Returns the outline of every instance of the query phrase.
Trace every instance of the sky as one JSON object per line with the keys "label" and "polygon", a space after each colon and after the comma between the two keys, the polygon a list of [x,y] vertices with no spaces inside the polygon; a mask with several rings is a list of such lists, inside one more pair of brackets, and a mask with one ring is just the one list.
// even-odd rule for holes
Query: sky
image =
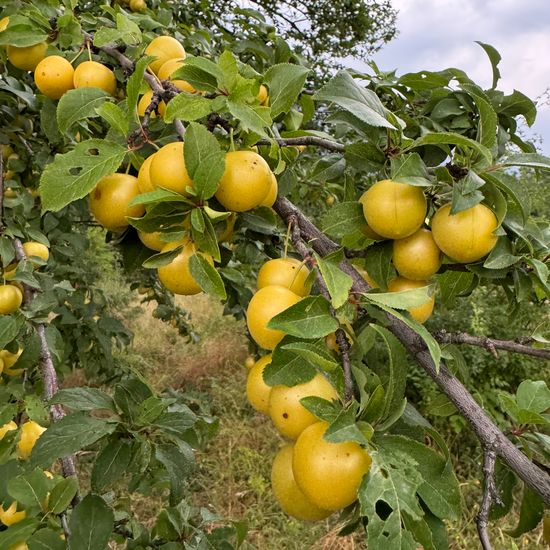
{"label": "sky", "polygon": [[[517,89],[536,101],[550,86],[550,0],[392,0],[392,5],[398,12],[397,24],[398,36],[372,57],[382,71],[397,69],[398,74],[423,70],[439,70],[449,67],[455,67],[463,70],[476,82],[486,88],[490,87],[492,75],[490,63],[484,51],[475,40],[491,44],[501,53],[502,60],[499,66],[502,77],[497,87],[507,93]],[[543,153],[550,156],[550,105],[539,107],[538,118],[530,131],[543,138],[541,148]]]}

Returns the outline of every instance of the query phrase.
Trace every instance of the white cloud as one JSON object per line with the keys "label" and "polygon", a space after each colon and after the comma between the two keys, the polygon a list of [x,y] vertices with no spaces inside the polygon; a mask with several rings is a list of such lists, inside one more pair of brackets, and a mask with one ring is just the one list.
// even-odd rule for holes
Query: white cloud
{"label": "white cloud", "polygon": [[[525,2],[508,0],[393,0],[392,4],[399,12],[397,23],[399,35],[374,56],[374,60],[382,70],[397,69],[398,74],[426,69],[433,70],[455,67],[462,69],[474,80],[484,87],[489,87],[491,83],[491,71],[488,59],[483,51],[475,42],[477,40],[491,44],[501,53],[502,59],[499,67],[502,77],[498,87],[508,93],[516,88],[535,100],[550,86],[550,5],[548,0],[532,0]],[[543,149],[550,153],[550,107],[544,105],[540,110],[534,130],[548,140]]]}

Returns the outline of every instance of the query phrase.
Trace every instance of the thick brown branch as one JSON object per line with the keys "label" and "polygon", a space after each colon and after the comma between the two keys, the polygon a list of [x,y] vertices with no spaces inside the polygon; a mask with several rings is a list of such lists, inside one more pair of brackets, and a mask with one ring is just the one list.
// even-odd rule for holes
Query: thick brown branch
{"label": "thick brown branch", "polygon": [[[545,503],[550,504],[550,476],[531,461],[506,437],[463,385],[442,363],[437,369],[425,344],[415,332],[396,318],[389,316],[389,328],[421,366],[453,403],[469,423],[484,447],[492,444],[495,453],[530,487],[543,499]],[[273,207],[282,219],[286,222],[293,216],[299,221],[302,239],[309,241],[314,250],[323,256],[338,249],[338,245],[316,228],[311,222],[298,208],[285,198],[279,197]],[[340,267],[353,278],[352,291],[359,293],[369,292],[370,287],[350,264],[343,262]]]}
{"label": "thick brown branch", "polygon": [[[302,137],[284,138],[275,138],[275,140],[281,147],[306,146],[310,145],[319,147],[336,152],[345,152],[345,145],[339,143],[331,140],[314,136],[300,136]],[[264,139],[257,142],[258,145],[270,145],[272,141]]]}
{"label": "thick brown branch", "polygon": [[497,350],[502,350],[510,352],[533,356],[546,360],[550,360],[550,349],[535,348],[521,343],[509,340],[503,340],[485,337],[474,336],[464,332],[452,333],[441,330],[433,333],[434,338],[440,343],[453,344],[464,344],[482,347],[490,351],[493,355],[497,354]]}

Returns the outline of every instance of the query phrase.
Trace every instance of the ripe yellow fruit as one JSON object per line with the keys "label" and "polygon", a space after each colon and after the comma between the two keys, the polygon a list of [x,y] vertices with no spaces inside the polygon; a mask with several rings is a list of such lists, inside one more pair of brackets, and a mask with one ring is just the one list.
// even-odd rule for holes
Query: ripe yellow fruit
{"label": "ripe yellow fruit", "polygon": [[419,229],[424,221],[427,210],[427,204],[426,199],[421,188],[410,185],[389,180],[383,180],[374,184],[360,197],[359,201],[362,205],[365,218],[368,224],[373,231],[386,238],[397,239],[407,237]]}
{"label": "ripe yellow fruit", "polygon": [[16,376],[22,373],[24,369],[17,369],[13,368],[16,363],[23,352],[22,347],[16,353],[12,353],[7,350],[0,350],[0,358],[3,362],[3,373],[9,376]]}
{"label": "ripe yellow fruit", "polygon": [[20,458],[24,460],[28,459],[37,441],[46,430],[47,429],[32,421],[28,421],[21,425],[21,434],[19,442],[17,444],[18,453]]}
{"label": "ripe yellow fruit", "polygon": [[[147,109],[151,102],[153,97],[153,91],[149,90],[141,97],[137,105],[137,111],[139,116],[143,117],[145,114],[146,109]],[[164,101],[160,101],[157,108],[160,115],[164,116],[166,109],[166,104]],[[150,115],[150,118],[156,118],[156,114],[153,110]]]}
{"label": "ripe yellow fruit", "polygon": [[184,65],[184,58],[173,58],[175,59],[170,59],[165,62],[161,66],[158,71],[158,75],[159,79],[164,80],[170,80],[171,75],[180,68]]}
{"label": "ripe yellow fruit", "polygon": [[432,232],[427,229],[421,228],[410,236],[402,239],[394,240],[393,245],[393,262],[394,266],[400,275],[411,280],[424,280],[429,278],[437,272],[441,265],[441,252],[434,240]]}
{"label": "ripe yellow fruit", "polygon": [[90,208],[94,216],[101,225],[105,228],[112,231],[120,231],[124,229],[129,225],[126,217],[139,217],[144,214],[145,210],[143,205],[139,205],[128,207],[129,202],[139,194],[137,178],[128,174],[118,173],[113,173],[102,178],[98,183],[90,195]]}
{"label": "ripe yellow fruit", "polygon": [[374,231],[372,229],[369,225],[365,223],[365,225],[361,227],[361,232],[368,238],[372,240],[382,240],[385,238],[380,235]]}
{"label": "ripe yellow fruit", "polygon": [[227,242],[232,239],[234,232],[234,228],[236,220],[236,213],[231,213],[229,217],[225,220],[224,225],[222,225],[223,229],[219,230],[218,228],[216,231],[218,235],[218,243]]}
{"label": "ripe yellow fruit", "polygon": [[160,232],[156,232],[148,233],[142,231],[138,231],[138,236],[143,245],[151,250],[160,251],[167,245],[166,241],[161,240],[160,236],[161,234]]}
{"label": "ripe yellow fruit", "polygon": [[256,362],[256,358],[255,360],[254,356],[248,356],[245,360],[244,364],[247,369],[251,369],[255,364]]}
{"label": "ripe yellow fruit", "polygon": [[263,373],[267,365],[271,363],[272,357],[270,353],[268,355],[261,357],[250,369],[247,377],[246,390],[247,399],[253,408],[257,411],[267,415],[269,414],[269,399],[272,388],[264,382]]}
{"label": "ripe yellow fruit", "polygon": [[129,5],[132,12],[140,12],[144,10],[147,6],[145,0],[130,0],[130,4]]}
{"label": "ripe yellow fruit", "polygon": [[278,183],[276,177],[272,172],[271,176],[272,182],[268,193],[264,199],[259,206],[272,207],[274,203],[277,198],[278,192]]}
{"label": "ripe yellow fruit", "polygon": [[138,185],[139,193],[141,194],[154,191],[155,187],[152,183],[150,175],[150,166],[154,156],[154,154],[146,158],[140,168],[138,175]]}
{"label": "ripe yellow fruit", "polygon": [[26,514],[25,510],[17,512],[17,502],[13,501],[11,505],[7,508],[5,510],[1,504],[0,507],[0,522],[7,526],[15,524],[21,521],[26,518]]}
{"label": "ripe yellow fruit", "polygon": [[2,17],[4,18],[0,19],[0,32],[5,30],[8,27],[9,23],[9,17]]}
{"label": "ripe yellow fruit", "polygon": [[186,187],[192,187],[193,183],[186,169],[184,158],[184,144],[181,142],[174,142],[166,145],[156,152],[150,166],[150,176],[151,182],[154,187],[160,187],[174,191],[182,194],[186,194]]}
{"label": "ripe yellow fruit", "polygon": [[[191,274],[189,267],[189,260],[197,251],[195,245],[189,239],[183,243],[174,242],[168,243],[163,247],[162,252],[166,252],[175,248],[183,244],[183,249],[170,264],[158,268],[158,275],[161,282],[166,288],[176,294],[187,295],[194,295],[203,291]],[[198,252],[203,255],[210,264],[213,265],[213,259],[209,254],[202,252]]]}
{"label": "ripe yellow fruit", "polygon": [[308,382],[290,387],[282,385],[273,386],[269,400],[269,414],[276,428],[282,435],[295,440],[306,428],[319,420],[301,404],[300,400],[305,397],[312,396],[320,397],[330,401],[339,398],[336,390],[324,376],[318,373]]}
{"label": "ripe yellow fruit", "polygon": [[295,443],[293,455],[293,472],[297,485],[312,502],[320,508],[328,510],[337,510],[348,506],[357,499],[357,491],[364,475],[368,473],[372,460],[368,452],[355,442],[332,443],[323,438],[328,426],[327,422],[317,422],[304,430]]}
{"label": "ripe yellow fruit", "polygon": [[332,195],[330,195],[326,197],[325,201],[328,207],[333,205],[335,201],[335,197]]}
{"label": "ripe yellow fruit", "polygon": [[32,46],[24,47],[19,47],[8,45],[7,48],[7,52],[8,60],[16,67],[25,71],[34,71],[39,63],[45,58],[45,54],[47,47],[47,43],[43,42]]}
{"label": "ripe yellow fruit", "polygon": [[165,62],[170,59],[179,58],[185,58],[186,56],[185,50],[181,44],[177,40],[172,37],[166,36],[159,36],[152,40],[150,44],[146,48],[144,53],[148,56],[154,56],[158,59],[156,59],[150,63],[149,67],[156,75]]}
{"label": "ripe yellow fruit", "polygon": [[85,61],[78,65],[74,72],[73,83],[74,81],[74,88],[93,87],[99,88],[112,95],[116,93],[117,83],[116,78],[112,70],[100,63],[93,61]]}
{"label": "ripe yellow fruit", "polygon": [[267,87],[261,83],[260,88],[257,97],[257,98],[261,105],[268,105],[269,100],[269,96]]}
{"label": "ripe yellow fruit", "polygon": [[[428,281],[414,280],[410,280],[403,277],[397,277],[388,283],[388,290],[391,292],[397,292],[409,290],[417,288],[421,288],[429,285]],[[432,314],[435,303],[435,296],[431,296],[424,304],[411,308],[408,310],[412,318],[420,323],[424,323]]]}
{"label": "ripe yellow fruit", "polygon": [[[41,243],[31,241],[23,243],[23,248],[25,253],[28,258],[35,257],[39,258],[45,262],[47,262],[49,258],[49,250],[47,246]],[[38,264],[34,263],[33,264],[34,267],[38,267]]]}
{"label": "ripe yellow fruit", "polygon": [[24,542],[20,542],[18,543],[13,544],[15,545],[10,546],[8,550],[29,550],[29,549],[28,545]]}
{"label": "ripe yellow fruit", "polygon": [[276,285],[285,287],[302,297],[307,296],[311,289],[311,285],[306,283],[310,273],[309,269],[301,262],[297,259],[288,257],[286,258],[279,258],[270,260],[263,264],[258,274],[257,285],[258,289],[268,286]]}
{"label": "ripe yellow fruit", "polygon": [[8,431],[12,431],[17,429],[17,424],[13,421],[11,421],[7,423],[0,427],[0,440],[2,440]]}
{"label": "ripe yellow fruit", "polygon": [[70,62],[63,57],[54,55],[46,57],[37,65],[34,76],[36,85],[41,92],[46,96],[52,99],[58,99],[62,97],[64,93],[74,88],[74,70]]}
{"label": "ripe yellow fruit", "polygon": [[320,508],[311,502],[301,490],[296,483],[292,467],[294,447],[292,444],[287,444],[281,448],[275,457],[273,462],[271,476],[272,488],[275,498],[284,512],[289,515],[303,521],[316,521],[321,520],[329,516],[332,512]]}
{"label": "ripe yellow fruit", "polygon": [[243,150],[228,152],[225,161],[225,170],[215,195],[217,200],[228,210],[238,212],[248,211],[260,206],[267,196],[271,188],[272,182],[271,169],[265,160],[255,152]]}
{"label": "ripe yellow fruit", "polygon": [[247,325],[251,336],[258,345],[266,349],[271,350],[281,341],[285,334],[281,331],[267,328],[268,322],[275,316],[300,301],[301,297],[290,290],[281,286],[267,286],[258,290],[249,303],[246,314],[247,320]]}
{"label": "ripe yellow fruit", "polygon": [[5,285],[0,285],[0,314],[11,314],[19,309],[23,301],[23,294],[19,288],[10,284]]}
{"label": "ripe yellow fruit", "polygon": [[494,213],[486,206],[482,204],[478,204],[473,207],[453,215],[449,214],[452,206],[448,204],[441,207],[432,218],[432,231],[434,239],[440,249],[450,258],[461,263],[469,263],[479,260],[488,254],[496,244],[497,238],[493,233],[497,227],[498,221]]}

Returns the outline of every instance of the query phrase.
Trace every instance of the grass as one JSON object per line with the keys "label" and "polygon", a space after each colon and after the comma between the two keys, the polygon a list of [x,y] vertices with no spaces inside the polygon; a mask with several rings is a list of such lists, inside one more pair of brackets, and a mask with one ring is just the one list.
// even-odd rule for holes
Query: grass
{"label": "grass", "polygon": [[[178,298],[180,305],[190,313],[195,329],[203,337],[199,343],[193,344],[180,337],[176,329],[152,316],[153,307],[149,305],[140,306],[137,293],[129,293],[116,271],[106,270],[101,285],[107,294],[114,297],[114,305],[120,306],[120,296],[125,298],[124,316],[127,324],[134,333],[134,343],[125,354],[124,361],[139,369],[158,391],[168,387],[207,396],[213,414],[221,420],[218,435],[204,452],[197,453],[199,471],[193,482],[193,497],[197,505],[204,506],[230,520],[247,522],[249,531],[244,547],[248,550],[353,550],[368,547],[361,533],[346,537],[337,536],[339,528],[337,515],[322,522],[310,524],[293,520],[280,511],[270,489],[271,460],[282,441],[267,418],[257,413],[246,403],[245,388],[247,370],[243,365],[248,353],[244,322],[222,316],[222,306],[205,296]],[[481,457],[473,455],[470,448],[465,453],[458,443],[451,448],[464,499],[463,516],[460,521],[448,524],[450,547],[454,550],[469,550],[479,547],[475,523],[481,492],[478,476]],[[490,531],[495,549],[531,549],[541,546],[541,529],[518,540],[511,539],[504,531],[518,522],[517,510],[511,517],[491,524]],[[161,502],[160,498],[131,495],[133,513],[151,527]]]}

